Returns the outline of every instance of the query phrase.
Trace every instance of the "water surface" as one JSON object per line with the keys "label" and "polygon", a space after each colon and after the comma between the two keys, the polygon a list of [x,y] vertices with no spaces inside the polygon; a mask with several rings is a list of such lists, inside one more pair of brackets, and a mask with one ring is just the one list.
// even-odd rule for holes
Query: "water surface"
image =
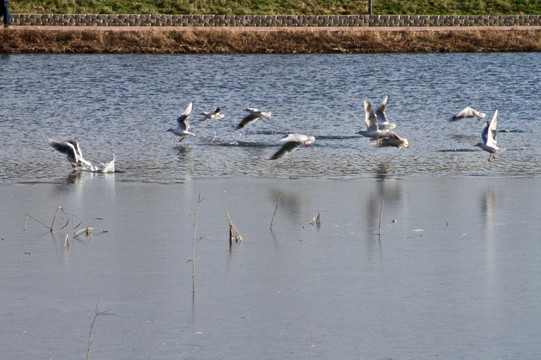
{"label": "water surface", "polygon": [[[2,138],[0,182],[49,181],[63,176],[69,167],[64,158],[47,145],[48,138],[79,140],[86,158],[94,162],[106,162],[116,155],[117,169],[125,171],[116,181],[177,182],[190,178],[229,177],[286,178],[292,176],[326,178],[370,176],[381,170],[398,175],[426,174],[453,175],[519,175],[539,173],[539,149],[531,134],[541,131],[540,80],[541,55],[537,53],[496,53],[492,54],[330,55],[221,55],[189,56],[122,55],[19,55],[1,57],[2,72],[11,75],[2,82],[0,102],[0,133]],[[364,127],[363,99],[369,99],[376,107],[387,94],[390,98],[387,112],[389,119],[398,124],[396,132],[412,144],[409,150],[377,149],[373,143],[355,133]],[[513,132],[498,134],[499,145],[508,149],[499,160],[489,165],[486,153],[472,146],[479,141],[482,123],[472,119],[450,124],[446,119],[468,105],[486,113],[488,118],[499,109],[499,127]],[[317,136],[314,145],[278,162],[269,162],[268,158],[279,148],[278,140],[290,131]],[[191,100],[195,103],[191,129],[198,135],[178,143],[178,138],[166,131]],[[245,107],[256,107],[273,113],[272,118],[265,123],[259,121],[236,133],[233,127],[245,116]],[[212,110],[219,105],[226,117],[222,122],[198,122],[198,112]]]}
{"label": "water surface", "polygon": [[[93,328],[90,358],[101,359],[447,359],[540,359],[541,310],[540,181],[540,151],[535,138],[540,132],[540,53],[506,54],[170,56],[140,55],[17,55],[0,57],[0,69],[6,76],[0,86],[0,358],[72,359],[85,357],[92,318],[99,298],[99,315]],[[396,131],[411,142],[411,149],[380,149],[354,133],[364,127],[362,102],[366,97],[376,106],[389,94],[388,117],[398,124]],[[447,118],[468,104],[491,115],[499,110],[499,143],[508,149],[489,164],[486,153],[472,146],[479,141],[482,123],[471,119],[449,124]],[[64,156],[47,145],[48,138],[78,140],[88,161],[106,162],[116,155],[116,174],[73,173]],[[275,162],[267,160],[279,146],[277,141],[289,131],[315,135],[316,143]],[[194,101],[193,130],[197,135],[181,142],[167,130],[190,101]],[[271,119],[234,132],[247,106],[272,111]],[[198,122],[197,112],[212,110],[219,105],[227,117],[221,122]],[[229,248],[227,212],[246,241]],[[108,232],[75,238],[81,222]],[[28,216],[50,225],[59,203],[65,214],[57,216],[52,232]],[[195,295],[192,278],[195,239]],[[319,213],[321,227],[310,224]]]}

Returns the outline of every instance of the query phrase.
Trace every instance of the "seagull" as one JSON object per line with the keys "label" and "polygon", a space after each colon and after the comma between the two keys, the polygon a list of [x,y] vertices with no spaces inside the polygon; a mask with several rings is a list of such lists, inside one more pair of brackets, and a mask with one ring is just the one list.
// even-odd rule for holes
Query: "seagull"
{"label": "seagull", "polygon": [[390,130],[386,136],[386,137],[382,138],[379,144],[377,145],[380,147],[396,147],[400,149],[403,146],[407,148],[411,147],[410,146],[408,140],[399,136],[394,132]]}
{"label": "seagull", "polygon": [[315,141],[315,136],[308,136],[300,134],[288,134],[279,141],[286,143],[269,159],[272,160],[278,159],[289,153],[296,149],[302,144],[308,147]]}
{"label": "seagull", "polygon": [[375,113],[377,118],[378,126],[379,129],[393,129],[397,126],[396,125],[395,123],[390,123],[387,119],[385,111],[388,101],[388,96],[385,96],[385,97],[379,108],[377,109]]}
{"label": "seagull", "polygon": [[271,116],[271,112],[264,112],[258,109],[254,108],[248,108],[244,110],[250,112],[250,114],[243,118],[241,122],[236,126],[235,130],[237,130],[241,129],[245,126],[255,121],[259,118],[261,118],[264,122],[266,118],[268,120]]}
{"label": "seagull", "polygon": [[219,112],[221,111],[219,107],[218,107],[213,111],[215,112],[201,112],[200,115],[203,115],[203,118],[198,121],[204,121],[208,119],[216,119],[219,121],[221,121],[224,117],[224,115]]}
{"label": "seagull", "polygon": [[481,133],[481,137],[483,142],[480,142],[475,145],[490,153],[489,154],[488,161],[491,162],[491,157],[495,160],[495,153],[503,152],[507,149],[503,148],[498,148],[496,140],[496,133],[498,110],[496,110],[491,121],[487,121],[484,125]]}
{"label": "seagull", "polygon": [[81,149],[76,141],[72,140],[68,140],[64,142],[60,142],[50,139],[48,144],[58,151],[62,153],[66,154],[68,160],[73,168],[77,168],[84,165],[94,169],[94,166],[88,161],[83,158]]}
{"label": "seagull", "polygon": [[486,114],[478,111],[468,106],[454,115],[454,116],[449,119],[449,121],[456,121],[465,118],[475,118],[479,121],[480,120],[486,116]]}
{"label": "seagull", "polygon": [[171,128],[166,131],[171,132],[176,135],[181,137],[182,138],[178,141],[181,142],[184,138],[184,137],[189,135],[191,136],[195,136],[195,134],[191,132],[188,131],[190,126],[189,127],[188,119],[191,114],[193,106],[191,101],[187,107],[181,115],[177,118],[178,126],[177,128]]}
{"label": "seagull", "polygon": [[379,145],[379,138],[387,136],[390,130],[386,129],[379,129],[376,116],[372,106],[368,100],[364,100],[365,115],[365,119],[367,127],[367,130],[362,130],[357,133],[366,137],[375,138]]}

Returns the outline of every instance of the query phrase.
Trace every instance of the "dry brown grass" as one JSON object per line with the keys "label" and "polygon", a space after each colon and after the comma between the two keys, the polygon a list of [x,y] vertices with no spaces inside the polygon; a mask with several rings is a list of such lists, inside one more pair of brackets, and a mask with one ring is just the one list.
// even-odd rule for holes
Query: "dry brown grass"
{"label": "dry brown grass", "polygon": [[0,53],[155,53],[194,54],[277,53],[388,53],[481,52],[541,52],[541,29],[516,29],[442,30],[433,31],[395,30],[368,31],[361,29],[337,30],[297,30],[259,31],[224,28],[211,30],[158,30],[152,29],[140,31],[74,30],[48,30],[44,31],[23,29],[0,31]]}

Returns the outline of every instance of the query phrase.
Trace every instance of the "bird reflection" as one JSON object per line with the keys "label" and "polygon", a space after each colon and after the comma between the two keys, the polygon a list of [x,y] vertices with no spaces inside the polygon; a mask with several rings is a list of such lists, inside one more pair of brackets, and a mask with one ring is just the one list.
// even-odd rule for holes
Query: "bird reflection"
{"label": "bird reflection", "polygon": [[187,173],[191,173],[193,169],[193,165],[191,153],[192,151],[189,147],[185,147],[185,146],[180,145],[175,148],[178,152],[178,158],[180,166],[181,169],[186,171]]}
{"label": "bird reflection", "polygon": [[375,177],[379,180],[383,180],[391,178],[394,178],[394,175],[390,175],[389,172],[390,165],[386,162],[384,162],[379,164],[378,165]]}
{"label": "bird reflection", "polygon": [[481,211],[484,215],[486,224],[492,223],[494,219],[494,215],[497,199],[497,193],[492,189],[487,190],[482,196],[481,201]]}

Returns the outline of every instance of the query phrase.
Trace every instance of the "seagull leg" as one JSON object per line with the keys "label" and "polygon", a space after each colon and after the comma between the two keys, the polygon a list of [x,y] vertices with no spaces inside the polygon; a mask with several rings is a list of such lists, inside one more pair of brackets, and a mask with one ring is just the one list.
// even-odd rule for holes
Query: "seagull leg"
{"label": "seagull leg", "polygon": [[185,138],[183,136],[179,141],[179,143],[183,141],[182,140]]}

